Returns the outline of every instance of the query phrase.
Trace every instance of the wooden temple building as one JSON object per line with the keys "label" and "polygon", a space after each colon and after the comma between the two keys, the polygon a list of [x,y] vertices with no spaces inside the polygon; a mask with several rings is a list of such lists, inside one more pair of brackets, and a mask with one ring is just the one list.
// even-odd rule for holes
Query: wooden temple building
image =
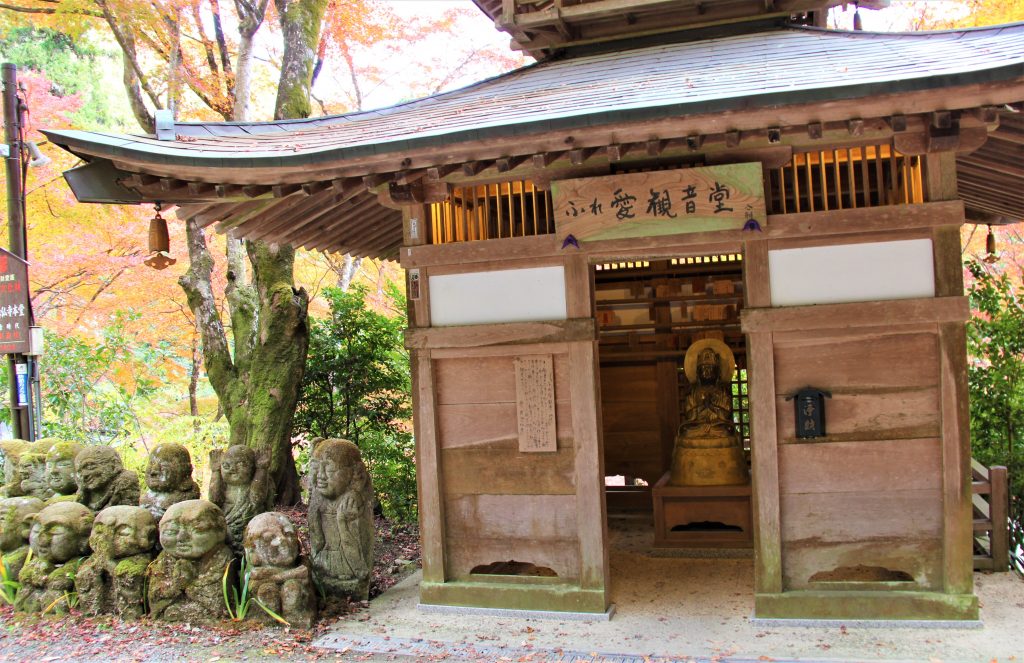
{"label": "wooden temple building", "polygon": [[[180,215],[239,237],[399,260],[407,273],[423,559],[423,604],[602,613],[610,608],[608,511],[631,509],[652,513],[657,547],[754,547],[756,617],[975,620],[965,328],[969,313],[962,275],[960,230],[963,223],[1009,224],[1024,217],[1024,24],[916,35],[837,32],[815,27],[828,0],[475,0],[537,63],[461,89],[379,110],[302,120],[253,123],[177,123],[160,137],[50,130],[49,139],[88,162],[66,174],[80,201],[176,204]],[[753,480],[739,485],[675,486],[665,484],[691,383],[684,358],[694,343],[718,343],[731,353],[728,408]],[[808,419],[808,404],[825,410]]]}

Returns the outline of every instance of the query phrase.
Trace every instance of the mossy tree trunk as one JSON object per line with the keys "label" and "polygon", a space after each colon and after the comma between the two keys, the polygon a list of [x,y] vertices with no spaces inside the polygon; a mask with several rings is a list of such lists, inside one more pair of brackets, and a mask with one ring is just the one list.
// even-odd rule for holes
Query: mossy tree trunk
{"label": "mossy tree trunk", "polygon": [[[231,322],[232,340],[229,344],[211,283],[214,264],[203,231],[193,218],[185,222],[191,268],[180,280],[202,332],[204,360],[208,376],[230,424],[230,445],[241,444],[270,451],[277,504],[294,504],[300,499],[298,479],[291,451],[292,425],[304,371],[308,344],[307,310],[308,294],[295,286],[293,275],[295,251],[290,247],[256,241],[241,242],[228,238],[228,285],[225,292]],[[275,118],[292,119],[310,115],[309,97],[316,50],[327,0],[277,0],[277,7],[285,40]],[[246,277],[247,268],[251,268],[251,279]]]}

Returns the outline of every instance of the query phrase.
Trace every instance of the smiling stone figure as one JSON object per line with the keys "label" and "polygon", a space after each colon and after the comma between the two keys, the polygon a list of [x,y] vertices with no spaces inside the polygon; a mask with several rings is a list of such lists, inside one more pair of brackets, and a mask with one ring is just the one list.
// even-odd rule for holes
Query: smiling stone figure
{"label": "smiling stone figure", "polygon": [[52,439],[52,444],[47,452],[45,459],[45,471],[48,488],[54,494],[48,499],[48,503],[54,503],[62,501],[74,501],[78,488],[75,473],[75,458],[82,449],[82,445],[68,440]]}
{"label": "smiling stone figure", "polygon": [[157,522],[172,504],[188,500],[200,498],[200,489],[192,477],[193,468],[189,452],[183,445],[172,443],[163,443],[154,448],[150,455],[145,477],[147,489],[141,497],[140,505],[149,511]]}
{"label": "smiling stone figure", "polygon": [[139,482],[136,473],[124,469],[119,454],[110,446],[88,446],[75,457],[75,469],[78,482],[78,492],[75,499],[94,511],[99,511],[109,506],[120,505],[138,506],[139,502]]}
{"label": "smiling stone figure", "polygon": [[[316,599],[313,589],[310,569],[307,560],[300,556],[300,544],[295,527],[283,513],[267,512],[258,515],[252,519],[246,529],[244,540],[245,553],[252,567],[249,583],[251,593],[264,606],[282,618],[293,628],[311,629],[316,616]],[[266,622],[275,622],[263,609],[250,610],[250,616]]]}
{"label": "smiling stone figure", "polygon": [[310,465],[311,490],[308,517],[314,577],[323,589],[331,595],[343,595],[355,600],[364,600],[368,598],[373,546],[372,487],[358,448],[352,442],[341,439],[326,439],[315,447]]}
{"label": "smiling stone figure", "polygon": [[13,497],[0,500],[0,554],[2,554],[2,561],[12,579],[17,578],[26,560],[29,550],[29,535],[31,527],[30,516],[39,512],[45,507],[44,503],[36,497]]}
{"label": "smiling stone figure", "polygon": [[269,456],[242,445],[236,445],[225,450],[215,450],[210,453],[211,478],[209,492],[210,500],[222,509],[226,519],[230,546],[235,554],[241,556],[245,528],[255,515],[267,511],[270,507]]}
{"label": "smiling stone figure", "polygon": [[46,507],[36,514],[27,517],[31,523],[30,542],[33,557],[26,562],[19,575],[20,587],[16,604],[17,611],[40,612],[47,610],[56,614],[67,613],[70,594],[74,593],[74,580],[78,568],[89,551],[89,536],[94,518],[93,512],[83,505],[75,502],[60,502]]}
{"label": "smiling stone figure", "polygon": [[[170,621],[202,622],[219,620],[227,616],[222,589],[222,579],[233,557],[226,543],[227,529],[223,513],[216,505],[205,500],[188,500],[174,504],[168,508],[159,525],[159,539],[163,550],[147,570],[149,604],[152,617]],[[233,582],[229,574],[228,583]]]}
{"label": "smiling stone figure", "polygon": [[148,511],[141,507],[119,505],[106,508],[96,515],[89,541],[93,554],[79,567],[75,580],[81,610],[87,614],[111,613],[123,619],[139,618],[144,614],[146,569],[153,558],[157,535],[157,523]]}

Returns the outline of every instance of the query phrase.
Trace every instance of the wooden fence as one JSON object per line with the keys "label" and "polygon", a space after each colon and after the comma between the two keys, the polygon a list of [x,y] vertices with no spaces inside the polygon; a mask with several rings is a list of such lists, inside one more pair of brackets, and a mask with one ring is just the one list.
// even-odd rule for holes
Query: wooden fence
{"label": "wooden fence", "polygon": [[972,479],[973,525],[975,549],[974,562],[974,570],[1009,571],[1008,510],[1008,487],[1006,467],[998,466],[987,468],[976,460],[972,459]]}

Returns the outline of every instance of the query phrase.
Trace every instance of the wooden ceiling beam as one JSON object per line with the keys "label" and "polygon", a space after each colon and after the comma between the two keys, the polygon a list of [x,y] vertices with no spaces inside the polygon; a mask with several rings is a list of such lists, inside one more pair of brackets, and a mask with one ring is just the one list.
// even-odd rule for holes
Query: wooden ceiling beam
{"label": "wooden ceiling beam", "polygon": [[495,165],[495,160],[491,159],[489,160],[482,160],[468,161],[462,164],[462,172],[465,177],[473,177]]}
{"label": "wooden ceiling beam", "polygon": [[272,194],[274,198],[283,198],[291,195],[301,190],[300,184],[282,184],[280,185],[273,185],[271,188]]}
{"label": "wooden ceiling beam", "polygon": [[361,178],[339,178],[331,181],[331,186],[334,191],[339,202],[350,198],[358,193],[362,192],[365,188]]}
{"label": "wooden ceiling beam", "polygon": [[298,203],[281,210],[279,214],[266,217],[259,225],[247,223],[245,228],[237,228],[235,229],[245,233],[249,239],[262,239],[275,234],[281,229],[287,226],[309,214],[314,214],[327,203],[333,202],[333,191],[325,191],[313,196],[301,196]]}
{"label": "wooden ceiling beam", "polygon": [[341,226],[359,222],[359,220],[367,218],[369,212],[375,207],[380,207],[373,196],[361,200],[352,205],[336,206],[329,217],[320,219],[315,223],[306,225],[292,233],[290,241],[296,245],[307,247],[319,240],[330,240]]}
{"label": "wooden ceiling beam", "polygon": [[268,224],[263,231],[259,231],[253,236],[270,241],[291,243],[291,239],[298,227],[304,227],[336,212],[343,205],[339,204],[333,204],[309,211],[305,214],[297,217],[293,216],[289,219],[283,219],[272,225]]}
{"label": "wooden ceiling beam", "polygon": [[239,227],[244,224],[260,224],[264,222],[269,218],[289,207],[297,204],[306,198],[294,195],[284,199],[265,198],[260,200],[266,200],[268,204],[253,214],[242,217],[234,218],[218,224],[217,228],[219,232],[226,232]]}
{"label": "wooden ceiling beam", "polygon": [[588,148],[578,148],[569,150],[568,154],[570,163],[575,166],[581,166],[588,160],[598,152],[598,148],[594,147],[590,147]]}
{"label": "wooden ceiling beam", "polygon": [[204,182],[188,182],[187,187],[188,193],[193,196],[207,195],[213,193],[215,196],[214,186],[213,184]]}

